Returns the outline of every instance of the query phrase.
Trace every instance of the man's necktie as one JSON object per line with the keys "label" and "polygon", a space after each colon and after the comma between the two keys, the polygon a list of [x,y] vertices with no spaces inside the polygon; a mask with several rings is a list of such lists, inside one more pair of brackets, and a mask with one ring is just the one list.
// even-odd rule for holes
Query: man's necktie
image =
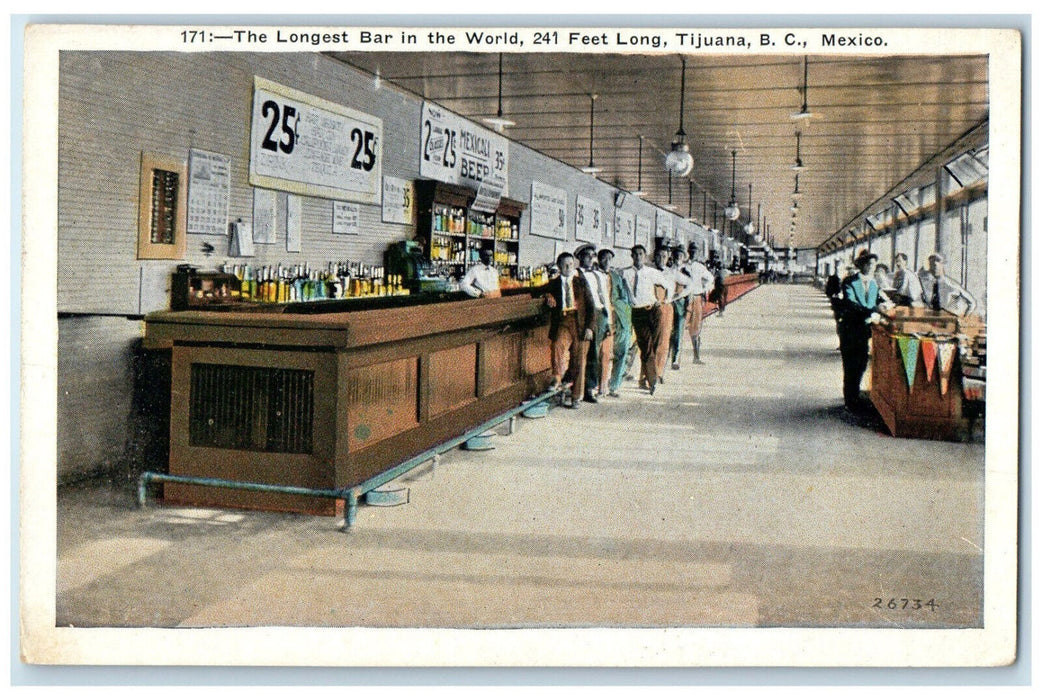
{"label": "man's necktie", "polygon": [[936,279],[934,284],[933,291],[933,295],[932,306],[933,310],[937,311],[941,310],[939,282],[939,279]]}

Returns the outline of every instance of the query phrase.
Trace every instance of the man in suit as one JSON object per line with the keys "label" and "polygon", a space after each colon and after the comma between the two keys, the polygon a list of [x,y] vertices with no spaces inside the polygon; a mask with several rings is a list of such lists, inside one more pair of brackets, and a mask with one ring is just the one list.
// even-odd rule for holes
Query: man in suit
{"label": "man in suit", "polygon": [[861,381],[868,364],[871,325],[882,320],[881,314],[889,310],[893,305],[879,287],[873,275],[878,255],[862,250],[853,263],[859,272],[848,277],[843,281],[841,294],[840,343],[844,377],[843,384],[844,404],[847,409],[855,412],[861,410],[860,391]]}
{"label": "man in suit", "polygon": [[929,272],[922,277],[922,285],[925,304],[936,312],[943,310],[961,316],[971,313],[976,308],[976,302],[973,296],[954,280],[945,274],[944,259],[940,253],[933,253],[928,258]]}
{"label": "man in suit", "polygon": [[545,302],[550,311],[550,326],[549,335],[554,388],[561,385],[566,376],[572,380],[571,402],[564,405],[577,410],[584,395],[585,383],[585,368],[588,346],[594,337],[595,306],[586,281],[576,273],[575,260],[571,253],[563,252],[556,258],[559,275],[548,282],[542,290]]}
{"label": "man in suit", "polygon": [[587,284],[594,307],[594,336],[589,343],[586,358],[583,400],[590,403],[598,403],[597,395],[606,384],[608,370],[603,366],[606,359],[610,368],[612,326],[610,297],[611,289],[610,278],[595,265],[596,249],[592,244],[585,244],[576,250],[575,256],[579,264],[579,274]]}

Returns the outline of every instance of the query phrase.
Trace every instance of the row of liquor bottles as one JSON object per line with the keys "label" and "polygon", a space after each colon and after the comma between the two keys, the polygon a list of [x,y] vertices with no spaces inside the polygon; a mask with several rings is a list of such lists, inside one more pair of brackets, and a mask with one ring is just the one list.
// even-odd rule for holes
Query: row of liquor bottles
{"label": "row of liquor bottles", "polygon": [[452,207],[444,205],[434,205],[432,212],[432,233],[436,233],[455,235],[466,235],[487,238],[508,239],[518,239],[518,224],[508,219],[490,214],[467,210],[460,207]]}
{"label": "row of liquor bottles", "polygon": [[[514,287],[537,287],[546,283],[549,279],[549,273],[545,266],[519,266],[515,267],[503,267],[499,268],[500,276],[500,285],[507,288]],[[427,272],[428,277],[440,277],[449,281],[451,289],[452,284],[458,284],[463,275],[460,265],[455,263],[442,261],[432,261]]]}
{"label": "row of liquor bottles", "polygon": [[[432,261],[452,262],[458,264],[478,261],[480,258],[479,251],[483,246],[479,241],[459,239],[441,235],[432,235],[430,257]],[[494,260],[497,264],[510,265],[517,265],[517,250],[496,248],[494,252]]]}
{"label": "row of liquor bottles", "polygon": [[386,274],[383,266],[371,266],[349,261],[328,262],[323,269],[312,268],[308,263],[285,266],[280,264],[255,267],[248,265],[235,265],[229,270],[240,282],[239,296],[243,300],[259,302],[289,302],[408,294],[409,290],[403,286],[402,276]]}

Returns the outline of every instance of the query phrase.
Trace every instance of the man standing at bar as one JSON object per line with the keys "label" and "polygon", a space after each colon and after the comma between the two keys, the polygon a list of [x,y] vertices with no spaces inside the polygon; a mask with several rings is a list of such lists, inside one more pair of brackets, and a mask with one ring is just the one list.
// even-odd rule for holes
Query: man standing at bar
{"label": "man standing at bar", "polygon": [[688,313],[687,329],[693,346],[693,363],[702,364],[700,357],[700,332],[702,324],[704,298],[713,285],[714,277],[705,265],[696,258],[697,246],[693,241],[689,246],[689,260],[686,267],[686,273],[691,282],[687,313]]}
{"label": "man standing at bar", "polygon": [[954,280],[946,275],[944,265],[945,261],[942,255],[935,252],[928,257],[929,272],[924,276],[923,291],[926,305],[936,312],[943,310],[961,317],[970,313],[976,308],[976,302],[973,296]]}
{"label": "man standing at bar", "polygon": [[560,274],[548,282],[542,290],[546,304],[550,309],[550,324],[549,335],[554,389],[559,386],[567,375],[573,381],[571,399],[565,406],[578,409],[584,394],[586,356],[589,342],[594,338],[594,304],[585,280],[576,274],[574,258],[571,253],[564,252],[557,257],[557,264]]}
{"label": "man standing at bar", "polygon": [[661,314],[662,303],[656,294],[656,287],[664,293],[669,287],[669,282],[660,271],[645,264],[647,256],[645,246],[638,244],[631,249],[633,265],[623,270],[621,274],[633,300],[632,321],[635,332],[642,365],[642,388],[647,388],[653,396],[658,381],[657,366],[658,362],[656,352],[660,338]]}
{"label": "man standing at bar", "polygon": [[908,259],[906,253],[897,253],[894,258],[894,264],[895,270],[893,278],[894,297],[893,301],[898,305],[919,308],[924,307],[922,284],[918,276],[907,269]]}
{"label": "man standing at bar", "polygon": [[843,391],[845,408],[856,413],[861,409],[860,388],[862,378],[867,367],[872,324],[881,321],[881,315],[892,306],[886,296],[879,288],[873,274],[878,256],[865,250],[853,262],[859,273],[844,279],[842,291],[842,311],[840,321],[840,344],[843,368]]}
{"label": "man standing at bar", "polygon": [[472,297],[500,297],[499,272],[493,264],[493,250],[489,248],[481,248],[479,252],[480,263],[474,265],[468,270],[461,283],[462,290]]}
{"label": "man standing at bar", "polygon": [[607,381],[607,371],[604,366],[605,359],[610,365],[612,334],[610,294],[610,279],[595,266],[596,248],[590,244],[584,244],[576,251],[575,256],[579,263],[579,274],[587,284],[593,302],[594,314],[593,337],[588,345],[585,370],[585,389],[582,400],[591,403],[598,403],[596,395]]}
{"label": "man standing at bar", "polygon": [[656,249],[654,257],[654,263],[655,267],[666,281],[658,295],[661,304],[659,308],[660,320],[657,332],[656,367],[656,373],[659,384],[664,382],[663,374],[669,357],[670,339],[675,315],[673,303],[675,296],[676,283],[675,270],[668,266],[670,259],[670,249],[664,245]]}
{"label": "man standing at bar", "polygon": [[673,321],[669,341],[669,354],[672,370],[680,370],[679,356],[687,326],[691,291],[694,283],[688,274],[686,265],[687,257],[686,249],[678,245],[671,250],[671,265],[669,269],[675,279],[675,290],[673,303]]}
{"label": "man standing at bar", "polygon": [[632,313],[632,300],[630,291],[623,279],[620,271],[611,267],[615,252],[609,249],[602,249],[597,256],[601,271],[608,274],[611,285],[610,300],[612,309],[613,331],[612,335],[611,370],[607,386],[608,396],[617,397],[627,365],[626,359],[633,340]]}

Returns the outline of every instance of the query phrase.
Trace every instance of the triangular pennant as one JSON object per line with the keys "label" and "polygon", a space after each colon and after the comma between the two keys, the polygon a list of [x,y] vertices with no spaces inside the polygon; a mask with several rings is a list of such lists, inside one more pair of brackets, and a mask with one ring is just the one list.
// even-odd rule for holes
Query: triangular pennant
{"label": "triangular pennant", "polygon": [[932,381],[932,377],[937,357],[937,343],[931,339],[923,339],[921,342],[922,354],[927,374],[927,382]]}
{"label": "triangular pennant", "polygon": [[949,381],[949,377],[954,361],[956,346],[956,342],[939,342],[937,354],[938,358],[940,386],[942,395],[947,393]]}
{"label": "triangular pennant", "polygon": [[918,338],[907,336],[899,336],[898,343],[901,353],[908,385],[909,389],[913,386],[914,380],[917,367],[918,353],[920,342]]}

